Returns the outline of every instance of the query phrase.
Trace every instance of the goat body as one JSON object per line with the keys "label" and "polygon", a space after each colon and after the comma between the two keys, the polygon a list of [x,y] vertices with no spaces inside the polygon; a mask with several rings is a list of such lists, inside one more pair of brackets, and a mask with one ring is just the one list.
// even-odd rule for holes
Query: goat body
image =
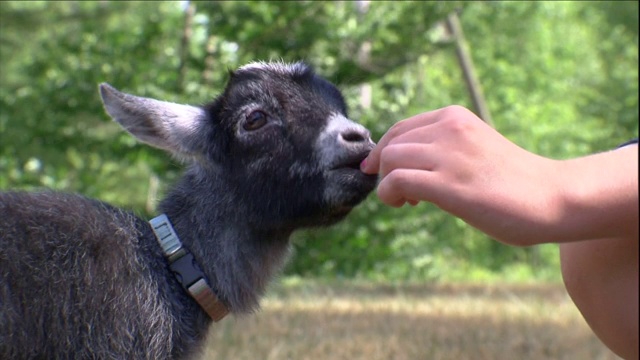
{"label": "goat body", "polygon": [[[342,219],[375,188],[376,178],[359,172],[358,164],[374,146],[367,129],[347,119],[345,102],[337,89],[302,63],[252,63],[233,72],[223,93],[209,104],[200,107],[170,103],[121,93],[105,83],[99,87],[106,111],[137,139],[169,152],[187,163],[185,173],[159,204],[160,211],[167,215],[185,247],[191,252],[217,297],[236,315],[255,311],[267,284],[289,255],[289,235],[298,228],[330,225]],[[57,358],[101,358],[181,359],[197,355],[212,320],[183,289],[171,270],[148,222],[129,212],[78,195],[46,191],[40,192],[0,192],[0,359]]]}

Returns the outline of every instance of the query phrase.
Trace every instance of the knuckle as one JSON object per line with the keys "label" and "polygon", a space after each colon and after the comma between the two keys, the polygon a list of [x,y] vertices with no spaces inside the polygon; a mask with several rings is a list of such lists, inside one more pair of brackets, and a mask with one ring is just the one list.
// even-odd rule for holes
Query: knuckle
{"label": "knuckle", "polygon": [[388,130],[388,134],[391,139],[392,139],[403,133],[406,125],[406,120],[403,120],[396,123]]}
{"label": "knuckle", "polygon": [[398,202],[402,197],[398,188],[395,180],[396,176],[392,174],[396,171],[392,171],[391,175],[384,178],[380,183],[377,190],[377,194],[383,203],[393,206],[398,206]]}
{"label": "knuckle", "polygon": [[380,155],[380,161],[383,162],[389,162],[392,158],[393,160],[395,150],[394,149],[393,142],[390,143],[390,144],[381,150]]}
{"label": "knuckle", "polygon": [[449,131],[457,134],[461,133],[465,133],[473,125],[473,121],[469,121],[469,115],[470,111],[465,108],[458,105],[452,105],[446,109],[443,115],[443,124],[446,128]]}
{"label": "knuckle", "polygon": [[450,131],[457,134],[466,132],[468,126],[467,122],[460,118],[454,118],[447,122],[447,126],[449,130]]}
{"label": "knuckle", "polygon": [[456,119],[464,118],[468,115],[470,111],[466,108],[460,105],[451,105],[441,109],[441,118],[449,120]]}
{"label": "knuckle", "polygon": [[469,110],[465,107],[457,104],[455,104],[448,107],[450,111],[454,112],[452,113],[458,114],[467,113],[468,111]]}
{"label": "knuckle", "polygon": [[450,105],[443,108],[442,110],[445,116],[450,117],[458,117],[466,114],[470,111],[465,107],[460,105],[454,104],[455,105]]}
{"label": "knuckle", "polygon": [[399,170],[400,169],[393,169],[387,174],[386,178],[390,187],[394,189],[402,189],[405,185],[406,187],[407,180],[405,175],[404,177],[404,172]]}

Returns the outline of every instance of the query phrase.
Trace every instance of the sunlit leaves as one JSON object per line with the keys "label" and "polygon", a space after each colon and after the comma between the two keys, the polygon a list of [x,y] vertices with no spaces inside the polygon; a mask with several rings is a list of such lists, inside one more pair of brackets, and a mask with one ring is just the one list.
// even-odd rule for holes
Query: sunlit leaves
{"label": "sunlit leaves", "polygon": [[[459,7],[462,24],[496,128],[522,147],[550,157],[565,158],[608,149],[638,134],[638,2],[471,2],[419,1],[323,2],[317,1],[251,2],[240,1],[190,2],[195,9],[187,51],[180,46],[185,24],[184,2],[43,2],[0,1],[0,188],[46,187],[83,193],[151,215],[157,191],[177,177],[179,166],[160,151],[141,145],[111,122],[102,109],[97,90],[98,83],[105,81],[126,91],[176,102],[201,104],[210,100],[222,90],[229,70],[252,60],[308,60],[320,73],[341,86],[349,104],[351,117],[367,126],[377,140],[394,122],[418,113],[452,104],[471,105],[453,47],[438,24],[449,13]],[[288,271],[314,275],[380,278],[460,279],[473,274],[483,278],[493,273],[526,273],[521,265],[526,263],[531,274],[557,268],[555,248],[513,249],[492,241],[431,205],[393,209],[385,207],[373,195],[345,221],[330,230],[301,232],[295,236],[296,256]],[[372,97],[368,107],[361,98],[363,84],[367,85]],[[179,84],[179,70],[184,55],[185,78]]]}

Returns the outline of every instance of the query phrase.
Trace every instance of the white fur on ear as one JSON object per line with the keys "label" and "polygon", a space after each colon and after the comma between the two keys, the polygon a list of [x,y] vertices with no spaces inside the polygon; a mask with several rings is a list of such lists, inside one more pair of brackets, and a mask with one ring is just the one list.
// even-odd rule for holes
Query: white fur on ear
{"label": "white fur on ear", "polygon": [[177,155],[190,155],[196,150],[198,134],[205,116],[204,110],[197,107],[156,100],[123,93],[106,83],[102,83],[99,88],[106,112],[124,128],[139,140],[156,147],[167,150]]}

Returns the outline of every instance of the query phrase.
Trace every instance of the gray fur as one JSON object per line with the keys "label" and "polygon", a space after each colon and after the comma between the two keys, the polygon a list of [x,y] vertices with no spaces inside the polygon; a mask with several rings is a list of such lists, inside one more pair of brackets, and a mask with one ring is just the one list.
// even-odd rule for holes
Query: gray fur
{"label": "gray fur", "polygon": [[[348,120],[343,98],[336,88],[303,64],[259,63],[245,66],[233,73],[223,94],[203,107],[176,104],[124,94],[104,83],[100,88],[106,111],[128,131],[142,141],[165,150],[186,162],[186,172],[159,204],[160,212],[167,214],[185,247],[192,252],[218,297],[228,305],[234,315],[254,312],[268,283],[281,268],[289,253],[289,235],[298,228],[329,225],[345,217],[375,186],[376,178],[360,173],[356,166],[374,146],[366,129]],[[170,271],[148,223],[131,213],[79,195],[46,191],[0,193],[0,359],[184,359],[197,355],[211,321],[181,287]],[[256,114],[264,114],[265,123],[255,130],[251,125]]]}

